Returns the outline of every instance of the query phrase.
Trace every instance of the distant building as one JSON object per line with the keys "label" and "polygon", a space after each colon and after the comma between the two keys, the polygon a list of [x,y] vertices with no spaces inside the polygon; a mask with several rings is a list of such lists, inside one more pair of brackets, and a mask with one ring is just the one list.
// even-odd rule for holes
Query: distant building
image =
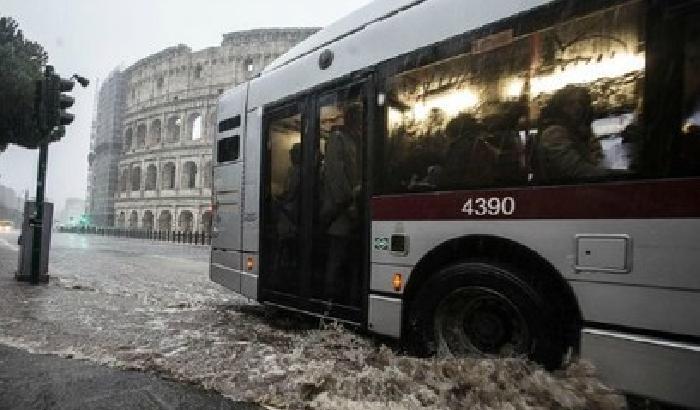
{"label": "distant building", "polygon": [[86,206],[86,201],[78,198],[67,198],[65,202],[64,206],[59,215],[55,215],[54,218],[57,224],[67,226],[77,225],[81,222],[81,218],[84,214]]}
{"label": "distant building", "polygon": [[[184,45],[171,47],[140,60],[125,70],[111,74],[120,79],[111,83],[122,91],[115,90],[105,95],[115,95],[114,101],[124,101],[119,115],[117,105],[102,104],[102,91],[95,118],[95,141],[104,136],[113,142],[100,152],[97,141],[91,155],[87,198],[89,213],[95,225],[182,231],[207,230],[211,222],[211,157],[216,125],[216,106],[218,98],[225,90],[254,76],[277,57],[318,30],[314,28],[277,28],[226,33],[220,46],[194,51]],[[114,212],[102,219],[98,216],[104,208],[100,199],[112,192]],[[121,147],[117,163],[118,177],[112,177],[114,148]],[[105,131],[104,121],[113,124],[111,133]],[[106,167],[110,169],[109,177],[98,176]]]}
{"label": "distant building", "polygon": [[23,201],[16,193],[14,190],[1,184],[0,187],[0,220],[10,220],[14,222],[15,226],[19,226],[21,220]]}
{"label": "distant building", "polygon": [[126,91],[124,74],[118,70],[113,70],[102,84],[96,96],[90,140],[90,151],[88,157],[88,177],[85,208],[85,213],[89,216],[91,223],[96,226],[114,226],[115,219],[114,212],[114,206],[118,185],[118,163],[122,148],[121,134],[125,103],[125,95]]}

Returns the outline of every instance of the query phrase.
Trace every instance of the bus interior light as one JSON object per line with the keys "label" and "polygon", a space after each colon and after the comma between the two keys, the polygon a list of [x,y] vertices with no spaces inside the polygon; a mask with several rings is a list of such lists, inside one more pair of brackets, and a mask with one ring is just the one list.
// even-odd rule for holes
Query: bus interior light
{"label": "bus interior light", "polygon": [[397,272],[393,274],[392,283],[392,284],[394,291],[399,292],[402,290],[403,286],[403,278],[402,273]]}

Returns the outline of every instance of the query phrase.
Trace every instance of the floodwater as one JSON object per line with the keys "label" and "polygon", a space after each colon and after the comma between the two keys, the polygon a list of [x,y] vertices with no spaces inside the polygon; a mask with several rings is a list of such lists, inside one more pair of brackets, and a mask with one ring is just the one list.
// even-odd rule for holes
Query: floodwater
{"label": "floodwater", "polygon": [[110,366],[154,372],[165,378],[201,385],[237,400],[247,400],[278,408],[345,409],[389,408],[394,409],[617,409],[626,407],[623,397],[600,383],[591,364],[577,363],[552,374],[523,359],[421,359],[402,355],[372,339],[347,330],[334,323],[321,323],[270,310],[224,289],[208,279],[209,248],[186,245],[68,234],[54,234],[50,262],[51,283],[43,286],[30,286],[13,281],[11,274],[16,257],[16,235],[0,233],[0,343],[39,353],[48,353],[101,363]]}

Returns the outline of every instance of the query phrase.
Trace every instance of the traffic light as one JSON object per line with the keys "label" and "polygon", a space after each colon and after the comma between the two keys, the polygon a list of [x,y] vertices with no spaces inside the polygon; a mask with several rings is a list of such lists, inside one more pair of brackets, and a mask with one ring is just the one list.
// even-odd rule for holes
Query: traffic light
{"label": "traffic light", "polygon": [[57,91],[58,103],[58,117],[56,123],[57,126],[65,126],[71,124],[74,119],[74,115],[66,112],[66,109],[74,105],[75,99],[71,96],[63,94],[63,92],[68,92],[72,90],[75,84],[72,80],[63,79],[56,75],[54,79]]}
{"label": "traffic light", "polygon": [[73,114],[67,112],[66,109],[72,107],[75,101],[73,97],[64,93],[72,91],[75,85],[74,78],[84,87],[88,85],[89,81],[81,76],[75,75],[70,79],[65,79],[54,73],[53,66],[46,66],[43,80],[37,81],[36,90],[36,100],[35,104],[36,112],[36,117],[38,128],[49,142],[54,142],[61,138],[65,133],[64,127],[71,124],[75,118]]}

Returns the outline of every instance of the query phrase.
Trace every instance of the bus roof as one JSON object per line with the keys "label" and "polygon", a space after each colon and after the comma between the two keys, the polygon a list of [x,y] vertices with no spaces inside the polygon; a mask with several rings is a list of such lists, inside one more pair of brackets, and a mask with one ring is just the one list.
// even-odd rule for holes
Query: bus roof
{"label": "bus roof", "polygon": [[[519,13],[551,2],[553,0],[515,0],[492,2],[486,8],[481,0],[376,0],[371,3],[313,35],[274,61],[257,77],[250,81],[248,108],[252,109],[278,101],[306,90],[428,45],[433,44]],[[319,69],[319,55],[325,50],[330,50],[334,55],[331,67]],[[224,103],[228,96],[227,92],[222,98]]]}
{"label": "bus roof", "polygon": [[269,71],[274,70],[302,56],[351,34],[361,29],[368,24],[386,18],[399,11],[423,2],[428,0],[376,0],[358,9],[319,31],[306,39],[289,50],[284,54],[273,61],[263,70],[263,73]]}

